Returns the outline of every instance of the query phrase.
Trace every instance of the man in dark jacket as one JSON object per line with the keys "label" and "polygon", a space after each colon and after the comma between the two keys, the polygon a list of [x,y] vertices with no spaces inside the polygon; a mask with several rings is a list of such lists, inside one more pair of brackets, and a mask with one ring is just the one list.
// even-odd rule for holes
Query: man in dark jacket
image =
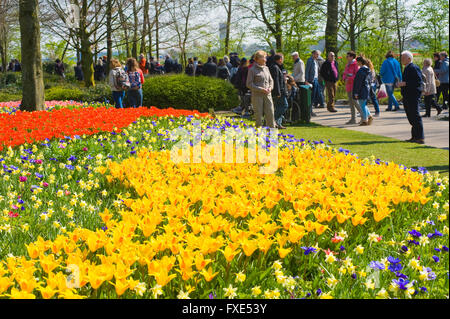
{"label": "man in dark jacket", "polygon": [[213,62],[213,58],[211,57],[209,57],[207,61],[203,66],[202,74],[205,76],[216,77],[217,73],[217,65]]}
{"label": "man in dark jacket", "polygon": [[424,144],[424,132],[422,120],[419,110],[419,103],[421,95],[421,88],[423,84],[422,73],[419,67],[413,63],[413,57],[412,53],[408,51],[404,51],[401,56],[401,62],[405,66],[403,74],[403,81],[398,83],[401,88],[401,95],[402,93],[404,107],[407,115],[408,120],[412,127],[411,134],[412,132],[412,138],[406,141],[420,144]]}
{"label": "man in dark jacket", "polygon": [[55,64],[55,73],[60,76],[64,79],[65,77],[65,70],[63,62],[59,59],[56,59]]}
{"label": "man in dark jacket", "polygon": [[266,66],[270,68],[275,62],[274,60],[275,52],[272,48],[270,51],[270,53],[268,57],[267,56]]}
{"label": "man in dark jacket", "polygon": [[325,85],[327,92],[328,101],[327,102],[327,108],[329,112],[338,112],[335,108],[335,98],[337,87],[337,82],[339,78],[338,65],[337,61],[335,59],[335,55],[332,51],[328,55],[328,59],[324,62],[320,70],[320,74],[325,81]]}
{"label": "man in dark jacket", "polygon": [[286,129],[282,124],[283,116],[288,108],[287,93],[286,83],[283,71],[283,66],[284,56],[280,53],[278,53],[273,56],[274,63],[269,69],[274,82],[274,87],[272,91],[272,97],[274,102],[275,110],[275,121],[278,129]]}
{"label": "man in dark jacket", "polygon": [[75,77],[77,80],[78,81],[83,81],[84,79],[84,77],[81,64],[82,64],[81,61],[78,61],[76,66],[74,66],[74,69]]}
{"label": "man in dark jacket", "polygon": [[166,55],[165,59],[164,68],[165,73],[169,73],[177,71],[176,70],[176,66],[174,62],[169,55]]}

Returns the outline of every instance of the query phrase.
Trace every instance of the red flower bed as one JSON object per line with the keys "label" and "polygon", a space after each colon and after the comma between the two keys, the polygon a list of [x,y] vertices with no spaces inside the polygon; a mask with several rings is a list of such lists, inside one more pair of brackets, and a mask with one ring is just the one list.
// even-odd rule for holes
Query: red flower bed
{"label": "red flower bed", "polygon": [[187,116],[196,114],[201,117],[209,116],[207,113],[200,113],[196,111],[181,110],[172,108],[166,109],[159,109],[154,107],[148,108],[143,107],[139,108],[132,108],[120,109],[101,107],[97,108],[90,107],[78,109],[62,109],[49,112],[45,111],[27,112],[18,111],[15,115],[4,114],[0,114],[0,151],[4,148],[9,146],[13,147],[26,143],[32,143],[54,138],[63,138],[64,136],[83,135],[91,135],[102,131],[111,132],[116,127],[120,133],[120,129],[128,126],[142,116],[146,117],[179,116]]}

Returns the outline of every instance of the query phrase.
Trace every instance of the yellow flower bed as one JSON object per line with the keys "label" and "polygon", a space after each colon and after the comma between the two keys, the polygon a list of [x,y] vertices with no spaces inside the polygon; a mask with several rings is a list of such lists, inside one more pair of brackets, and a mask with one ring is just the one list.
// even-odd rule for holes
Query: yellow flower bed
{"label": "yellow flower bed", "polygon": [[[337,224],[359,226],[373,219],[376,223],[394,213],[394,205],[404,202],[426,204],[429,189],[424,186],[423,175],[399,168],[396,164],[380,165],[329,149],[314,149],[279,150],[279,168],[276,174],[261,175],[257,164],[174,164],[170,158],[170,152],[142,150],[135,156],[120,163],[112,162],[101,170],[111,183],[121,183],[136,191],[138,198],[123,199],[129,210],[122,210],[117,214],[107,211],[100,214],[108,229],[94,231],[79,228],[58,237],[53,241],[40,239],[26,247],[31,258],[7,259],[7,267],[12,276],[1,278],[6,269],[0,266],[0,294],[16,280],[22,289],[12,291],[13,297],[26,297],[38,286],[45,299],[56,295],[71,298],[81,295],[91,296],[94,288],[104,287],[105,296],[112,297],[121,296],[127,291],[141,295],[145,292],[145,283],[151,286],[156,281],[153,291],[155,297],[162,293],[161,289],[176,279],[176,283],[170,290],[177,293],[182,289],[192,291],[199,281],[210,283],[215,278],[228,276],[224,269],[237,257],[247,259],[258,251],[258,258],[263,258],[274,251],[282,259],[296,249],[308,233],[316,236],[328,231],[335,233]],[[69,267],[73,273],[73,287],[82,289],[77,291],[67,284],[67,275],[61,271],[54,273],[61,266],[63,270]],[[36,269],[42,274],[40,281],[36,281]],[[218,259],[223,264],[219,268]]]}

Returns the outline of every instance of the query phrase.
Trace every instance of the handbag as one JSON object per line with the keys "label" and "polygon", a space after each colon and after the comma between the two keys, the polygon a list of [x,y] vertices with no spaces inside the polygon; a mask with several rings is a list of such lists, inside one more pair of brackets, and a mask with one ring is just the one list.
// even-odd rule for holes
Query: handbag
{"label": "handbag", "polygon": [[378,99],[382,99],[388,97],[386,90],[386,85],[383,83],[380,87],[380,88],[378,92],[377,97]]}
{"label": "handbag", "polygon": [[441,84],[440,80],[436,79],[435,78],[435,83],[436,87],[439,87]]}

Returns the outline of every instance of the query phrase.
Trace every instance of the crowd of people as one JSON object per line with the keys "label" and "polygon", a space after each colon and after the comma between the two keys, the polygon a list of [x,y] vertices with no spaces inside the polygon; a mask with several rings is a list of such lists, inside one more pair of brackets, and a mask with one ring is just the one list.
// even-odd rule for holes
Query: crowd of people
{"label": "crowd of people", "polygon": [[[336,113],[336,96],[339,80],[343,80],[351,113],[351,117],[346,124],[371,125],[375,117],[379,116],[380,112],[378,97],[388,97],[387,111],[398,111],[401,107],[394,94],[395,88],[401,88],[402,102],[409,121],[413,128],[411,142],[424,143],[422,117],[430,117],[432,108],[436,109],[438,115],[449,106],[449,60],[446,52],[434,53],[433,60],[427,57],[423,62],[423,69],[413,63],[414,56],[408,51],[401,53],[401,62],[405,67],[403,72],[400,64],[392,51],[387,52],[378,74],[369,58],[351,51],[347,52],[343,74],[339,74],[339,65],[334,52],[329,52],[326,61],[319,50],[313,50],[309,59],[304,64],[298,52],[291,53],[293,71],[289,75],[284,66],[284,55],[273,50],[268,54],[260,49],[248,60],[234,52],[222,58],[210,55],[205,64],[196,57],[189,58],[185,67],[185,74],[189,76],[203,76],[216,77],[232,83],[239,92],[240,105],[232,111],[246,117],[254,112],[257,127],[263,126],[263,117],[268,127],[284,129],[285,115],[294,96],[299,93],[299,86],[308,86],[311,91],[311,116],[317,116],[312,109],[326,107],[329,112]],[[96,61],[94,69],[94,77],[96,81],[108,80],[116,107],[123,108],[126,92],[129,107],[142,107],[142,86],[147,74],[181,73],[183,68],[179,62],[167,54],[163,65],[151,55],[148,61],[143,53],[137,59],[131,58],[122,63],[116,59],[111,59],[109,71],[107,75],[107,57],[103,56]],[[55,74],[65,78],[64,64],[57,58],[54,69]],[[8,66],[8,71],[22,71],[18,59],[12,59]],[[74,68],[76,80],[83,81],[84,77],[80,61]],[[421,116],[419,104],[423,96],[425,113]],[[368,107],[369,101],[374,106],[374,114]],[[438,104],[442,94],[443,104]],[[357,112],[361,118],[357,122]]]}

